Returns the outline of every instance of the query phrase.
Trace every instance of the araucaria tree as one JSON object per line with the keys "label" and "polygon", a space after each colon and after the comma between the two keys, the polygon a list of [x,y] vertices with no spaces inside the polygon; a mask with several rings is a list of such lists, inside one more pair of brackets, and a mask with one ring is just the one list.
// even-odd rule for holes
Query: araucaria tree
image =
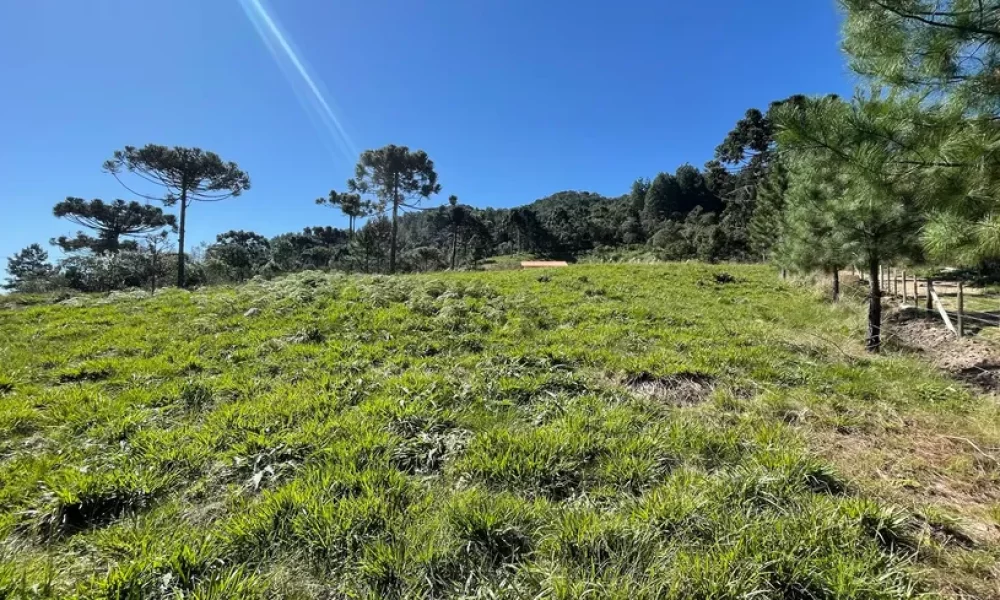
{"label": "araucaria tree", "polygon": [[321,197],[315,200],[316,204],[326,206],[339,208],[344,215],[348,217],[349,221],[349,234],[353,239],[356,219],[366,217],[372,214],[373,207],[370,202],[362,200],[360,194],[356,193],[339,193],[332,189],[326,197]]}
{"label": "araucaria tree", "polygon": [[139,252],[144,256],[146,277],[150,286],[150,293],[155,294],[161,277],[166,273],[166,266],[163,260],[164,255],[170,250],[171,245],[166,230],[158,233],[144,235],[139,246]]}
{"label": "araucaria tree", "polygon": [[176,221],[174,215],[164,214],[161,208],[133,201],[129,202],[120,199],[106,204],[98,198],[88,202],[81,198],[69,197],[53,207],[54,216],[66,219],[76,224],[94,231],[97,236],[91,236],[79,231],[75,238],[61,237],[52,240],[53,245],[57,245],[65,251],[88,250],[98,254],[116,252],[122,248],[122,236],[139,236],[157,231],[168,226],[176,229]]}
{"label": "araucaria tree", "polygon": [[389,145],[379,149],[366,151],[360,156],[353,179],[347,181],[350,192],[361,195],[372,194],[377,212],[384,213],[391,208],[391,227],[389,253],[389,273],[395,272],[396,267],[398,220],[400,209],[415,208],[420,201],[440,192],[441,187],[438,183],[433,162],[423,150],[412,151],[406,146]]}
{"label": "araucaria tree", "polygon": [[114,153],[113,158],[104,163],[105,170],[113,174],[126,188],[132,190],[119,178],[123,172],[128,172],[147,182],[161,187],[165,193],[161,196],[138,194],[146,198],[160,201],[167,206],[179,204],[179,235],[178,244],[177,285],[182,288],[185,283],[185,257],[184,253],[187,209],[196,201],[209,202],[219,201],[239,195],[250,188],[250,178],[236,163],[223,161],[217,154],[197,148],[171,147],[150,144],[141,148],[129,146]]}

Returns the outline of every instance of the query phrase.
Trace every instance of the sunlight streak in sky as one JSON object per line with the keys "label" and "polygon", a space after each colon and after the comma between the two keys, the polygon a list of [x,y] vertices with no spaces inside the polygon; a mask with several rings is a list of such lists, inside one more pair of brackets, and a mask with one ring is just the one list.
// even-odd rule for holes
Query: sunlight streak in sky
{"label": "sunlight streak in sky", "polygon": [[[296,93],[304,104],[314,109],[316,115],[330,134],[339,151],[353,164],[359,154],[323,92],[322,83],[312,76],[307,66],[272,15],[263,4],[267,0],[239,0],[242,8],[276,61],[292,83]],[[298,80],[303,85],[295,85]]]}

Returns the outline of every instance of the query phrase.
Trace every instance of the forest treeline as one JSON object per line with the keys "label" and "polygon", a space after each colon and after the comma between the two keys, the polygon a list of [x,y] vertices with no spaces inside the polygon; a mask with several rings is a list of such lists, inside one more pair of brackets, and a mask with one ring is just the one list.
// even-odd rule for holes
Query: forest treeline
{"label": "forest treeline", "polygon": [[[613,198],[585,191],[562,191],[517,208],[479,208],[461,202],[455,195],[436,208],[429,200],[440,191],[432,161],[421,152],[393,145],[367,154],[389,165],[396,157],[417,181],[409,190],[387,194],[371,189],[375,183],[353,179],[345,192],[332,191],[313,202],[336,210],[348,218],[348,228],[319,225],[270,237],[251,231],[233,230],[220,233],[214,241],[184,252],[183,286],[237,282],[259,275],[269,276],[309,269],[328,269],[372,273],[474,268],[490,256],[527,253],[538,256],[572,259],[591,252],[624,247],[643,248],[664,260],[697,258],[708,261],[761,259],[766,253],[767,222],[753,220],[758,182],[764,178],[773,142],[773,128],[765,110],[750,109],[718,147],[715,158],[700,169],[689,164],[633,182],[627,193]],[[188,211],[201,193],[220,200],[248,190],[250,177],[208,151],[150,146],[120,150],[104,168],[132,191],[131,177],[143,183],[173,177],[160,196],[135,192],[140,200],[108,202],[71,197],[57,203],[52,214],[87,230],[49,240],[65,256],[52,265],[43,244],[33,244],[8,260],[9,290],[34,291],[68,288],[83,291],[101,291],[179,283],[179,255],[173,236],[182,234]],[[183,176],[176,170],[200,162],[204,182],[195,189],[180,190]],[[396,212],[396,238],[394,243],[392,197],[400,197]],[[166,213],[160,205],[177,208],[178,215]],[[363,198],[365,187],[372,199]],[[412,158],[417,166],[404,164]]]}
{"label": "forest treeline", "polygon": [[[998,261],[1000,253],[1000,0],[837,0],[843,14],[843,46],[851,66],[864,82],[852,98],[794,96],[748,112],[719,144],[713,159],[699,169],[689,165],[634,181],[622,196],[609,198],[586,192],[562,192],[515,209],[473,208],[452,195],[441,207],[431,208],[442,189],[432,160],[423,152],[393,145],[361,154],[354,178],[315,201],[348,215],[348,230],[316,226],[270,238],[251,232],[227,231],[202,250],[188,253],[184,237],[187,210],[199,202],[223,200],[249,190],[248,174],[210,152],[153,145],[116,151],[104,168],[136,196],[177,210],[175,215],[135,201],[106,203],[72,198],[57,203],[53,212],[90,230],[51,240],[68,254],[53,266],[41,244],[32,245],[8,260],[9,286],[17,290],[48,289],[56,285],[91,291],[155,284],[169,277],[181,286],[318,268],[387,272],[474,267],[488,256],[524,252],[551,257],[573,257],[607,248],[636,247],[664,259],[770,261],[790,269],[836,271],[852,264],[870,275],[866,348],[877,352],[881,345],[882,294],[878,269],[888,265],[975,266]],[[153,186],[154,192],[135,192],[137,185]],[[168,239],[177,230],[177,249]]]}

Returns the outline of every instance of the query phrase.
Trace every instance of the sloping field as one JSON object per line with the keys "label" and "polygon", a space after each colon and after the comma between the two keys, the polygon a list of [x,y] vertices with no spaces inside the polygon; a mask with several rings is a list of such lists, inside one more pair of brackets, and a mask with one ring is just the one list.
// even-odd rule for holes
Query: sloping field
{"label": "sloping field", "polygon": [[808,291],[784,285],[765,267],[685,265],[578,266],[557,270],[365,278],[311,273],[235,288],[78,298],[58,304],[5,302],[0,323],[0,597],[173,598],[399,598],[428,597],[589,598],[905,598],[927,591],[996,597],[1000,473],[997,405],[907,354],[863,355],[858,306],[830,306]]}

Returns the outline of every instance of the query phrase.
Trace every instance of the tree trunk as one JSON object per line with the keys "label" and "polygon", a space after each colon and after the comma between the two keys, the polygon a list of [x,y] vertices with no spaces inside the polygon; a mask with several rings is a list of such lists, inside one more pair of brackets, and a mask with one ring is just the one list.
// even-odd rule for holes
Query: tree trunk
{"label": "tree trunk", "polygon": [[398,208],[400,199],[398,193],[397,176],[393,177],[393,193],[392,198],[393,206],[391,228],[391,238],[389,264],[389,273],[394,275],[396,267],[397,224]]}
{"label": "tree trunk", "polygon": [[155,295],[156,290],[157,286],[157,276],[159,268],[159,257],[154,251],[151,255],[151,295]]}
{"label": "tree trunk", "polygon": [[840,296],[840,289],[839,268],[834,268],[833,273],[833,302],[839,302]]}
{"label": "tree trunk", "polygon": [[177,282],[178,288],[184,289],[185,285],[185,255],[184,251],[185,243],[185,232],[187,200],[187,192],[186,188],[182,188],[180,202],[180,214],[178,248],[178,277]]}
{"label": "tree trunk", "polygon": [[454,271],[456,267],[457,246],[458,232],[457,221],[453,227],[453,239],[451,257],[451,270]]}
{"label": "tree trunk", "polygon": [[389,264],[389,273],[391,274],[395,273],[396,265],[397,224],[398,205],[394,202],[393,206],[391,230],[391,238]]}
{"label": "tree trunk", "polygon": [[349,215],[349,240],[353,240],[354,230],[354,226],[355,216],[353,215]]}
{"label": "tree trunk", "polygon": [[879,263],[878,259],[873,257],[869,259],[870,292],[869,297],[868,324],[866,340],[866,351],[876,353],[880,352],[881,340],[881,295],[879,271]]}

